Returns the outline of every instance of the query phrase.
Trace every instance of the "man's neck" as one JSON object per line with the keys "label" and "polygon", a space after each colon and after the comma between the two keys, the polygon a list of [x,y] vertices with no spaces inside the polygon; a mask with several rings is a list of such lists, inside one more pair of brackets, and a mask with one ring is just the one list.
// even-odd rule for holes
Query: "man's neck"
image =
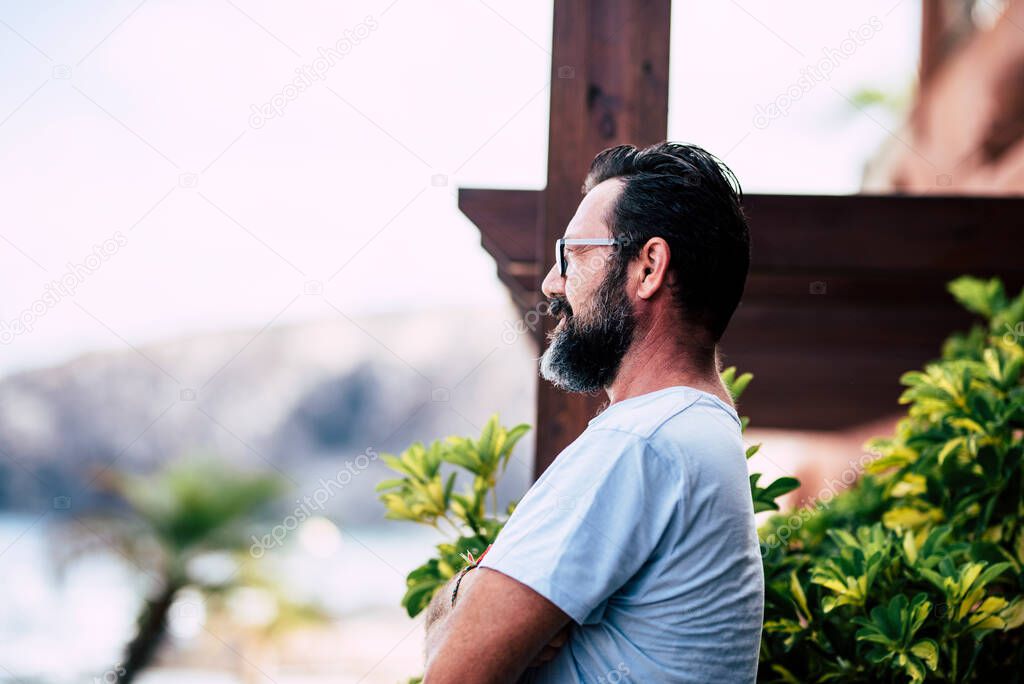
{"label": "man's neck", "polygon": [[604,389],[608,396],[608,405],[633,397],[675,386],[688,386],[713,394],[732,407],[733,401],[719,375],[717,350],[713,348],[708,352],[701,354],[679,349],[667,335],[647,335],[634,343],[623,359],[614,381]]}

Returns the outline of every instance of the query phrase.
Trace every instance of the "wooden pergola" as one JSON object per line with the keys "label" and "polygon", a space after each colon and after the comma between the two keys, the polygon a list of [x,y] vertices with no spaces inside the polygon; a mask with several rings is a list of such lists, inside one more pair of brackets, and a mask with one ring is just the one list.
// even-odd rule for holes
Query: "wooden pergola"
{"label": "wooden pergola", "polygon": [[[744,298],[721,345],[724,363],[755,373],[756,379],[744,395],[742,409],[759,427],[837,430],[896,412],[899,374],[937,356],[941,339],[970,320],[946,294],[945,283],[958,275],[1001,276],[1014,288],[1024,282],[1024,268],[1014,236],[1024,217],[1024,199],[969,196],[852,195],[842,196],[747,195],[744,204],[752,234],[752,264]],[[540,284],[553,259],[553,246],[578,206],[582,179],[595,153],[622,142],[643,146],[667,138],[670,0],[554,0],[548,179],[545,191],[459,189],[459,208],[480,228],[482,244],[496,260],[498,274],[523,314],[542,302]],[[535,477],[581,432],[604,399],[567,394],[538,379],[536,427]],[[546,318],[534,335],[540,346],[552,322]],[[926,58],[929,35],[925,35],[921,53]]]}

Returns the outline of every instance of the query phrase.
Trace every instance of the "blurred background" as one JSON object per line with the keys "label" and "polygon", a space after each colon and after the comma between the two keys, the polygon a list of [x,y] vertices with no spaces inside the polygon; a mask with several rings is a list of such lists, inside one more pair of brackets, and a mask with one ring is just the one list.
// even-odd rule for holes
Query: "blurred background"
{"label": "blurred background", "polygon": [[[127,659],[145,656],[147,615],[166,614],[167,635],[140,682],[395,682],[421,671],[422,628],[399,608],[406,575],[440,538],[431,530],[385,520],[373,486],[388,475],[379,455],[452,434],[475,435],[495,411],[506,425],[535,420],[537,349],[470,220],[456,206],[459,187],[542,189],[546,185],[553,3],[468,0],[422,3],[405,0],[282,3],[259,0],[127,0],[123,2],[0,2],[0,682],[115,681]],[[1000,67],[1021,57],[1022,22],[1018,2],[947,2],[944,57],[963,65],[929,91],[919,87],[923,3],[910,0],[846,3],[693,0],[672,5],[668,138],[698,143],[725,160],[749,192],[811,195],[893,191],[1021,194],[1020,69],[990,90],[1006,94],[1006,110],[961,95]],[[804,467],[807,455],[860,443],[860,435],[769,432],[762,469],[779,474]],[[958,157],[979,111],[998,123],[997,151],[946,181],[920,170],[917,150]],[[529,438],[518,445],[501,488],[505,501],[519,497],[531,481],[533,446]],[[922,135],[920,127],[934,111],[949,113]],[[832,65],[825,78],[807,78],[824,60]]]}

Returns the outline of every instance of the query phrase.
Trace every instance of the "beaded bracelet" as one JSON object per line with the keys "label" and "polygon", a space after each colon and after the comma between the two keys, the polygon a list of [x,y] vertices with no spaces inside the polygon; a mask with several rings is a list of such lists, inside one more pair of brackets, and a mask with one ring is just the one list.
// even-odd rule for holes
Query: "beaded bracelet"
{"label": "beaded bracelet", "polygon": [[473,564],[465,566],[459,573],[454,584],[451,596],[451,607],[454,607],[459,587],[463,578],[469,571],[478,567],[478,563],[473,563]]}
{"label": "beaded bracelet", "polygon": [[454,607],[459,587],[464,576],[471,570],[476,568],[490,549],[492,545],[488,545],[487,547],[478,557],[474,558],[472,552],[468,552],[462,556],[469,564],[462,568],[456,578],[451,595],[451,607]]}

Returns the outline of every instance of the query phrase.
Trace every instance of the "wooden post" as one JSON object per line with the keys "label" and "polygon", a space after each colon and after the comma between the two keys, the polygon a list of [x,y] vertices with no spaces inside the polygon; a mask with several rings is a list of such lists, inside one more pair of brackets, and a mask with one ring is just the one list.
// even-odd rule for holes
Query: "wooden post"
{"label": "wooden post", "polygon": [[924,87],[947,56],[951,47],[951,34],[950,29],[953,22],[950,16],[950,9],[948,0],[921,0],[921,26],[918,77],[918,88]]}
{"label": "wooden post", "polygon": [[[664,140],[667,134],[670,0],[555,0],[554,9],[548,173],[547,187],[543,195],[537,252],[541,257],[541,280],[553,262],[554,241],[562,236],[581,199],[580,186],[595,154],[610,146],[625,143],[644,145]],[[580,434],[606,397],[570,396],[538,378],[535,476],[539,476],[563,448]],[[552,320],[545,318],[539,341],[543,346],[545,333],[552,327]]]}

